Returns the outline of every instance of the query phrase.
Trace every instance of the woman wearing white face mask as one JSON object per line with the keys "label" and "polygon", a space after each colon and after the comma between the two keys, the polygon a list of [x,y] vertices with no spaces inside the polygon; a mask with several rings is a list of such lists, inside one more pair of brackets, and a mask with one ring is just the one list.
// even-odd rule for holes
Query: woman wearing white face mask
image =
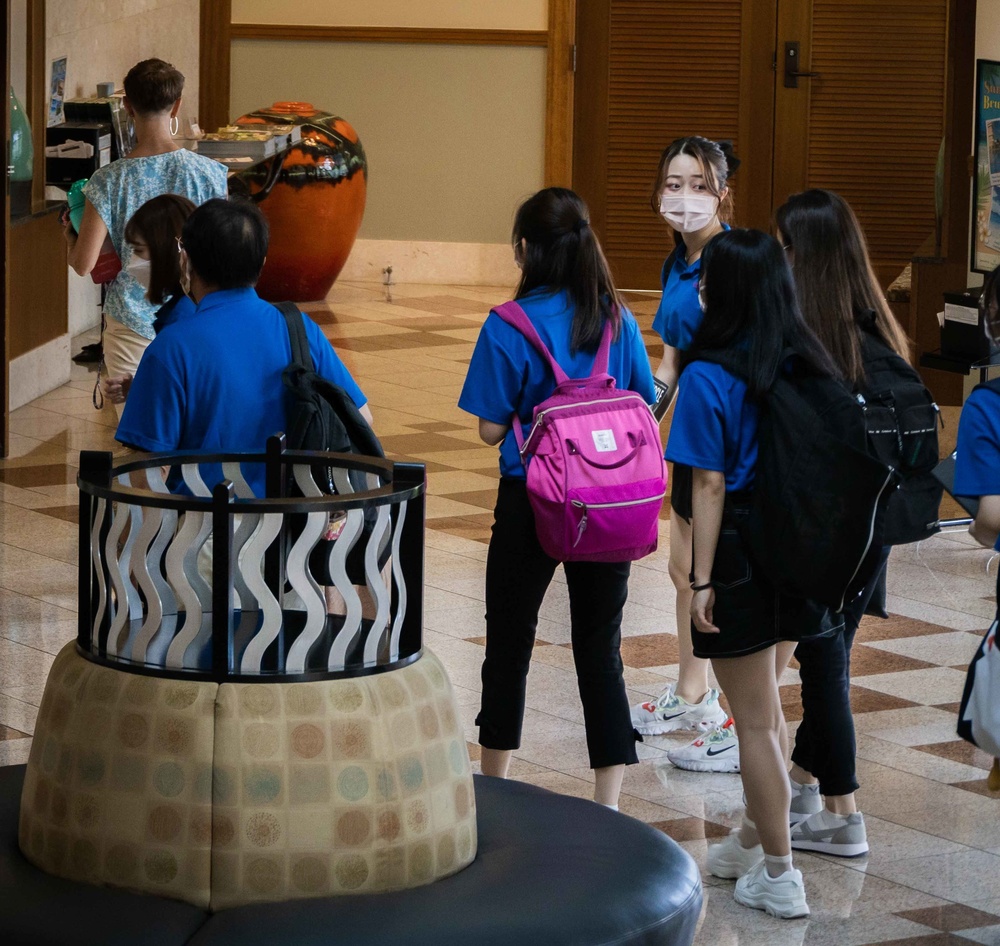
{"label": "woman wearing white face mask", "polygon": [[[194,314],[195,305],[187,295],[178,244],[183,225],[196,206],[191,200],[178,194],[163,194],[143,204],[128,221],[124,230],[124,239],[131,249],[131,257],[126,267],[127,272],[144,289],[146,301],[157,307],[152,325],[154,332],[158,333],[167,326]],[[124,402],[133,376],[133,372],[124,372],[108,378],[104,383],[104,393],[116,406]]]}
{"label": "woman wearing white face mask", "polygon": [[[663,295],[652,326],[664,341],[664,355],[655,373],[658,401],[655,413],[661,418],[675,395],[683,356],[703,318],[698,288],[702,250],[713,237],[727,229],[732,207],[732,196],[727,183],[741,162],[731,152],[730,144],[693,136],[675,140],[661,155],[650,203],[674,231],[675,247],[665,262],[661,276]],[[667,757],[677,766],[698,771],[739,771],[739,749],[731,722],[719,702],[719,692],[708,685],[708,661],[693,656],[690,625],[691,579],[691,469],[675,463],[671,480],[671,518],[669,574],[675,587],[679,662],[678,680],[656,698],[633,707],[632,721],[638,732],[649,735],[691,730],[707,733],[685,748],[670,750]]]}
{"label": "woman wearing white face mask", "polygon": [[148,59],[134,65],[124,78],[124,107],[135,128],[136,145],[128,155],[94,172],[83,190],[86,200],[78,236],[68,225],[65,230],[69,265],[82,277],[94,269],[106,237],[110,239],[125,268],[108,285],[103,304],[104,327],[102,334],[103,355],[107,378],[134,372],[145,349],[154,336],[152,324],[156,309],[144,297],[142,288],[132,277],[131,252],[123,234],[124,226],[142,204],[156,196],[168,193],[182,194],[200,205],[208,199],[227,196],[227,170],[222,164],[183,148],[177,139],[184,76],[170,64],[158,59]]}

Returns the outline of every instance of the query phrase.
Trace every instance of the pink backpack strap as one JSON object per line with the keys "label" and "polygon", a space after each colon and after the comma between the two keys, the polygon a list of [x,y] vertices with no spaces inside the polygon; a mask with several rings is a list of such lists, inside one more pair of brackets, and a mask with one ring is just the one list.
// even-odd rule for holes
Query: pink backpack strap
{"label": "pink backpack strap", "polygon": [[568,377],[561,367],[554,358],[525,312],[516,301],[509,301],[492,309],[501,319],[520,331],[546,361],[554,374],[557,384],[567,381]]}
{"label": "pink backpack strap", "polygon": [[[490,310],[521,333],[547,362],[554,375],[557,385],[567,382],[569,378],[550,352],[527,315],[516,301],[508,301]],[[606,320],[600,344],[596,355],[592,375],[606,375],[608,370],[611,342],[613,330],[610,320]],[[516,443],[523,460],[524,436],[519,417],[514,413],[512,423]]]}
{"label": "pink backpack strap", "polygon": [[[558,384],[561,384],[570,379],[556,361],[526,314],[516,301],[510,301],[491,309],[503,320],[521,332],[548,363]],[[611,320],[605,320],[601,341],[596,354],[592,371],[592,375],[604,375],[608,373],[610,350],[613,331]]]}

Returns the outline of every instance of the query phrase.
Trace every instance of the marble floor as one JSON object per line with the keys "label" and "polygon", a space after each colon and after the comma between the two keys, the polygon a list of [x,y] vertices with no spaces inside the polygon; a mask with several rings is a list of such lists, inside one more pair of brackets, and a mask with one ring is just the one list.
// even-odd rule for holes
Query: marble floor
{"label": "marble floor", "polygon": [[[798,854],[813,915],[808,920],[778,921],[734,904],[731,883],[705,876],[705,908],[696,942],[702,946],[814,946],[1000,944],[1000,801],[985,788],[989,759],[955,735],[955,715],[967,663],[993,613],[994,561],[963,532],[895,550],[889,569],[889,621],[865,619],[855,647],[852,695],[858,729],[859,802],[866,816],[872,854],[857,861]],[[425,642],[447,665],[463,713],[472,759],[478,759],[475,725],[484,637],[483,600],[484,564],[497,476],[495,450],[479,443],[474,421],[455,404],[479,327],[489,305],[509,297],[510,289],[398,285],[388,303],[380,286],[338,284],[327,303],[308,307],[368,394],[386,453],[427,463],[429,491],[426,542]],[[45,678],[54,655],[76,632],[77,460],[81,449],[114,450],[115,412],[91,406],[92,373],[75,365],[70,383],[11,414],[11,457],[0,462],[0,765],[26,761]],[[543,606],[529,684],[523,746],[515,755],[512,776],[561,792],[590,797],[591,784],[571,652],[565,586],[557,577]],[[703,867],[707,841],[723,836],[739,819],[742,793],[738,776],[687,773],[669,766],[665,749],[686,739],[658,737],[639,745],[641,764],[628,768],[621,811],[655,826],[682,844]],[[673,594],[666,572],[668,524],[663,521],[661,550],[634,566],[625,618],[623,652],[630,695],[635,701],[654,694],[675,677],[677,656]],[[635,304],[653,358],[660,352],[650,327],[655,301],[639,296]],[[791,727],[800,716],[795,670],[789,670],[782,691]],[[944,440],[954,437],[955,411],[950,411]]]}

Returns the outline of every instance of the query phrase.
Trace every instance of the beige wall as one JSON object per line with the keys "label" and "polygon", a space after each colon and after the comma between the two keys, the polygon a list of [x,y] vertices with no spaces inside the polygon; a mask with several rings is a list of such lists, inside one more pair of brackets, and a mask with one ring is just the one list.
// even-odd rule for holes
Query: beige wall
{"label": "beige wall", "polygon": [[276,23],[333,26],[370,26],[545,30],[547,20],[547,0],[362,0],[281,0],[232,0],[232,22],[237,23]]}
{"label": "beige wall", "polygon": [[343,116],[358,130],[370,165],[368,203],[360,237],[380,240],[507,243],[515,204],[544,184],[545,56],[544,48],[263,41],[233,41],[231,108],[232,117],[280,99],[304,100]]}
{"label": "beige wall", "polygon": [[192,0],[47,0],[46,11],[47,57],[49,61],[64,56],[68,57],[66,98],[96,94],[96,83],[112,80],[118,89],[128,69],[142,59],[156,57],[173,63],[186,77],[184,97],[181,113],[182,120],[197,115],[199,64],[199,1]]}
{"label": "beige wall", "polygon": [[[101,81],[113,81],[119,89],[125,74],[131,66],[145,58],[157,57],[173,63],[186,77],[181,119],[196,117],[199,85],[199,1],[194,0],[46,0],[46,71],[53,59],[67,56],[66,98],[96,94],[96,84]],[[69,270],[69,334],[74,335],[100,323],[99,288],[87,277],[78,277]]]}

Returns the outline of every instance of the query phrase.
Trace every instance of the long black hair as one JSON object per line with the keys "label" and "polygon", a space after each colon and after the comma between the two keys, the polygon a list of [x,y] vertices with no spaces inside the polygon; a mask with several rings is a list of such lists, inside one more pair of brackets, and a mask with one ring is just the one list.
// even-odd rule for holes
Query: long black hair
{"label": "long black hair", "polygon": [[792,196],[776,211],[775,220],[786,250],[792,250],[793,270],[800,308],[806,321],[817,334],[845,377],[856,386],[865,381],[862,345],[862,330],[857,319],[864,313],[874,313],[874,328],[881,339],[905,360],[909,360],[909,341],[889,308],[870,262],[865,237],[853,210],[844,199],[831,190],[811,189]]}
{"label": "long black hair", "polygon": [[605,320],[611,320],[615,339],[619,333],[621,302],[613,283],[609,268],[597,238],[590,226],[588,207],[578,195],[566,188],[551,187],[542,190],[526,200],[517,210],[512,231],[512,245],[523,272],[514,297],[518,300],[538,287],[567,292],[575,308],[571,344],[572,351],[593,351],[599,346]]}
{"label": "long black hair", "polygon": [[748,391],[753,396],[760,396],[772,386],[782,362],[782,352],[790,347],[816,370],[829,376],[840,377],[840,373],[816,335],[806,324],[798,308],[793,278],[782,247],[774,237],[757,230],[735,228],[715,236],[706,246],[701,257],[700,291],[705,303],[705,315],[693,339],[691,357],[696,357],[699,351],[744,348],[748,354]]}

